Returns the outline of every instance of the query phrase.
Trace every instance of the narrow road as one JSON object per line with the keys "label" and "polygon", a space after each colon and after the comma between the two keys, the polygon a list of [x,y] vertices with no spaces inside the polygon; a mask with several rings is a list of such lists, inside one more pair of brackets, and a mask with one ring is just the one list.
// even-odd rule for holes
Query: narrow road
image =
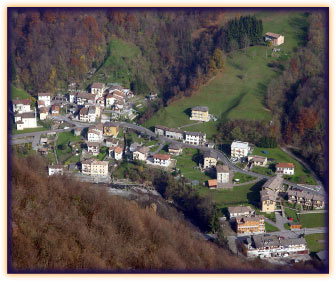
{"label": "narrow road", "polygon": [[203,121],[198,121],[198,122],[190,124],[187,124],[180,127],[177,128],[180,129],[184,128],[189,127],[203,123],[201,122]]}

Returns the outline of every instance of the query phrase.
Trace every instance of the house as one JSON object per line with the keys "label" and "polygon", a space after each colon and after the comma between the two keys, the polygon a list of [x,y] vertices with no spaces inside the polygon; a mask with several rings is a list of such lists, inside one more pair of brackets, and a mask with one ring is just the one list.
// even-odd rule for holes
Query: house
{"label": "house", "polygon": [[208,111],[208,107],[206,106],[196,106],[198,107],[193,107],[192,110],[190,120],[200,121],[207,122],[211,119],[210,118]]}
{"label": "house", "polygon": [[177,156],[181,154],[183,150],[182,147],[182,145],[177,143],[171,143],[168,148],[168,150],[169,154]]}
{"label": "house", "polygon": [[99,153],[99,143],[97,142],[88,142],[87,145],[88,151],[90,154],[91,152],[93,156],[97,156]]}
{"label": "house", "polygon": [[251,169],[252,167],[253,166],[260,166],[265,167],[267,164],[267,157],[253,155],[249,155],[248,158],[248,162],[251,163]]}
{"label": "house", "polygon": [[173,128],[167,128],[166,132],[165,130],[165,135],[168,139],[169,138],[177,140],[183,140],[184,132],[181,130]]}
{"label": "house", "polygon": [[104,92],[106,88],[105,84],[103,83],[96,83],[98,82],[91,84],[91,94],[97,95],[98,97],[102,97]]}
{"label": "house", "polygon": [[120,129],[119,125],[117,123],[111,122],[105,122],[103,126],[103,133],[106,137],[107,136],[117,137],[119,133]]}
{"label": "house", "polygon": [[234,158],[243,158],[247,156],[250,150],[249,143],[247,142],[237,141],[233,141],[231,145],[231,157]]}
{"label": "house", "polygon": [[120,91],[119,90],[115,90],[112,95],[114,96],[112,97],[116,100],[114,101],[117,102],[121,104],[125,104],[126,100],[125,102],[125,98],[124,94]]}
{"label": "house", "polygon": [[80,109],[79,114],[79,120],[82,122],[88,122],[89,116],[88,118],[88,113],[89,109],[86,107],[84,107]]}
{"label": "house", "polygon": [[51,102],[51,94],[49,93],[38,93],[38,101],[44,101],[44,106],[46,106],[46,107],[50,106]]}
{"label": "house", "polygon": [[314,208],[317,209],[323,209],[325,206],[325,201],[323,196],[318,194],[314,194],[304,191],[297,191],[289,189],[287,193],[288,202],[302,205],[308,209]]}
{"label": "house", "polygon": [[45,107],[43,107],[39,109],[39,114],[40,120],[44,120],[47,119],[49,112],[47,108]]}
{"label": "house", "polygon": [[210,168],[216,166],[217,162],[217,154],[211,150],[209,150],[204,152],[203,163],[203,168],[205,169]]}
{"label": "house", "polygon": [[93,123],[96,122],[96,117],[97,119],[100,115],[100,108],[95,106],[89,106],[88,108],[88,112],[87,117],[88,115],[88,121],[89,123]]}
{"label": "house", "polygon": [[237,235],[243,235],[241,234],[247,235],[252,234],[263,233],[267,232],[265,231],[264,216],[262,215],[256,215],[248,217],[243,216],[239,216],[235,218],[236,229]]}
{"label": "house", "polygon": [[146,160],[148,156],[148,154],[150,150],[148,147],[143,146],[141,147],[137,147],[133,152],[133,160],[137,160],[146,161]]}
{"label": "house", "polygon": [[183,142],[189,144],[197,145],[201,145],[206,142],[206,134],[201,132],[185,132],[184,138]]}
{"label": "house", "polygon": [[262,212],[271,213],[275,211],[276,207],[276,197],[277,197],[275,192],[271,190],[265,189],[260,191],[261,209]]}
{"label": "house", "polygon": [[89,104],[93,105],[95,104],[96,96],[88,93],[84,91],[80,91],[75,93],[74,94],[74,99],[73,97],[74,102],[78,104],[79,105]]}
{"label": "house", "polygon": [[82,162],[82,174],[97,177],[104,177],[108,176],[108,161],[101,161],[94,159],[89,159]]}
{"label": "house", "polygon": [[213,189],[217,188],[217,179],[211,179],[209,180],[208,181],[208,185],[209,189]]}
{"label": "house", "polygon": [[38,100],[37,103],[38,110],[39,109],[43,107],[45,107],[45,101],[43,100]]}
{"label": "house", "polygon": [[98,125],[91,126],[88,131],[88,141],[91,142],[102,142],[103,140],[103,125],[101,124],[96,124]]}
{"label": "house", "polygon": [[105,143],[106,147],[115,147],[119,145],[119,139],[113,138],[109,138],[105,140]]}
{"label": "house", "polygon": [[98,99],[97,97],[96,104],[103,108],[105,107],[105,102],[104,97],[99,97]]}
{"label": "house", "polygon": [[168,129],[169,131],[169,128],[161,125],[156,125],[155,128],[155,134],[161,136],[165,136],[165,133]]}
{"label": "house", "polygon": [[228,183],[229,181],[230,175],[229,171],[229,167],[226,165],[217,165],[216,167],[217,179],[218,185]]}
{"label": "house", "polygon": [[37,123],[36,112],[35,113],[31,112],[26,112],[19,114],[15,115],[15,121],[17,126],[17,130],[21,130],[29,128],[35,128],[37,127]]}
{"label": "house", "polygon": [[138,147],[142,145],[136,142],[135,142],[131,144],[130,147],[130,152],[134,152],[137,148]]}
{"label": "house", "polygon": [[110,157],[114,157],[115,160],[120,160],[122,159],[123,149],[122,147],[118,146],[114,147],[110,147],[109,150],[109,155]]}
{"label": "house", "polygon": [[13,112],[16,113],[21,113],[30,112],[31,110],[30,104],[30,100],[28,99],[21,99],[19,100],[17,99],[12,101],[13,107]]}
{"label": "house", "polygon": [[81,136],[82,132],[82,128],[75,128],[74,131],[74,135],[77,136]]}
{"label": "house", "polygon": [[277,164],[276,165],[276,174],[293,175],[294,175],[294,164],[292,163],[279,163]]}
{"label": "house", "polygon": [[46,137],[41,137],[40,140],[40,144],[43,145],[47,145],[48,143],[48,138]]}
{"label": "house", "polygon": [[58,116],[60,112],[60,107],[56,105],[53,105],[51,108],[51,112],[53,116]]}
{"label": "house", "polygon": [[283,178],[279,176],[274,176],[270,178],[263,184],[262,189],[262,190],[267,189],[272,191],[276,193],[276,194],[283,189]]}
{"label": "house", "polygon": [[269,41],[271,42],[273,46],[278,46],[284,43],[284,36],[282,35],[270,32],[267,32],[265,35],[265,41]]}
{"label": "house", "polygon": [[292,255],[305,254],[309,255],[309,250],[307,246],[306,240],[303,238],[284,238],[274,235],[267,235],[263,234],[261,235],[256,235],[252,236],[252,239],[248,238],[247,247],[247,256],[250,257],[268,258],[275,257],[291,257]]}
{"label": "house", "polygon": [[43,148],[39,148],[38,151],[41,155],[47,155],[48,153],[48,149],[44,147]]}
{"label": "house", "polygon": [[110,93],[106,95],[105,98],[106,107],[110,107],[114,105],[115,101],[115,98],[114,98],[112,93]]}
{"label": "house", "polygon": [[154,157],[154,164],[157,165],[164,166],[166,167],[170,165],[170,157],[171,159],[170,155],[166,154],[154,154],[153,159]]}
{"label": "house", "polygon": [[255,210],[254,210],[249,206],[231,206],[233,207],[228,207],[228,212],[230,219],[232,219],[238,217],[248,217],[255,214]]}
{"label": "house", "polygon": [[48,166],[48,174],[49,176],[56,175],[63,175],[64,171],[64,166],[62,165],[50,165],[52,166]]}

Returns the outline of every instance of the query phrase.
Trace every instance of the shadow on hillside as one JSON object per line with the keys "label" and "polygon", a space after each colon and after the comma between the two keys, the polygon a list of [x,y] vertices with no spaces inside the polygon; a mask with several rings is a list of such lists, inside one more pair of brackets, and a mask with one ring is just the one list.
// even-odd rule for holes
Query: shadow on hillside
{"label": "shadow on hillside", "polygon": [[248,92],[242,92],[239,96],[234,99],[233,98],[232,104],[226,111],[222,113],[221,118],[221,120],[226,120],[228,115],[230,112],[232,110],[238,106],[243,98],[247,93]]}
{"label": "shadow on hillside", "polygon": [[250,192],[247,193],[247,197],[248,203],[253,205],[258,208],[260,204],[260,191],[262,186],[265,182],[265,180],[261,180],[263,181],[260,181],[255,184],[250,188]]}
{"label": "shadow on hillside", "polygon": [[305,45],[307,40],[308,24],[307,17],[309,16],[306,14],[302,17],[303,16],[299,16],[292,18],[289,19],[289,25],[295,30],[295,34],[297,37],[299,41],[298,44],[299,46],[303,46]]}
{"label": "shadow on hillside", "polygon": [[188,109],[184,110],[184,113],[190,117],[191,117],[192,109],[190,108],[186,108]]}

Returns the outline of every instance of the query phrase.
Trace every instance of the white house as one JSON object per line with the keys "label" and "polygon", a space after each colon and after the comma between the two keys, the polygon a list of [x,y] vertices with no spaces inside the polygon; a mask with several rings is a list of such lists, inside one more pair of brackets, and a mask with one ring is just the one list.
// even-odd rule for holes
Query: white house
{"label": "white house", "polygon": [[170,165],[170,160],[171,162],[170,157],[171,159],[170,155],[166,154],[154,154],[153,159],[154,157],[154,164],[157,165],[164,166],[166,167]]}
{"label": "white house", "polygon": [[218,184],[223,183],[228,183],[229,181],[229,167],[226,165],[218,165],[216,166],[217,178],[217,182]]}
{"label": "white house", "polygon": [[48,174],[49,176],[56,175],[63,175],[64,171],[64,166],[62,165],[50,165],[52,166],[48,166]]}
{"label": "white house", "polygon": [[104,92],[106,88],[104,83],[93,83],[91,87],[91,94],[97,95],[98,97],[102,97]]}
{"label": "white house", "polygon": [[97,156],[99,153],[99,143],[97,142],[88,142],[87,145],[89,154],[90,153],[92,153],[92,155]]}
{"label": "white house", "polygon": [[205,133],[197,132],[185,132],[184,137],[184,138],[183,142],[189,144],[197,145],[201,145],[206,142],[206,135]]}
{"label": "white house", "polygon": [[247,256],[250,257],[268,258],[275,257],[290,257],[291,255],[304,254],[309,254],[309,249],[308,251],[306,240],[303,238],[286,238],[284,239],[278,236],[274,235],[267,235],[264,234],[260,235],[254,235],[251,240],[249,237],[247,240]]}
{"label": "white house", "polygon": [[39,114],[40,120],[44,120],[47,119],[49,112],[48,114],[48,109],[45,107],[43,107],[39,109]]}
{"label": "white house", "polygon": [[49,93],[38,93],[38,101],[44,101],[44,105],[46,106],[50,106],[51,102],[51,94]]}
{"label": "white house", "polygon": [[292,163],[280,163],[276,164],[276,174],[295,175],[294,174],[294,164]]}
{"label": "white house", "polygon": [[110,157],[114,157],[115,160],[120,160],[122,159],[123,149],[122,147],[118,146],[114,147],[110,147],[109,150],[109,155]]}
{"label": "white house", "polygon": [[30,100],[28,99],[23,99],[19,100],[14,100],[12,101],[13,105],[13,112],[16,113],[21,113],[30,112],[31,110],[30,104]]}
{"label": "white house", "polygon": [[231,157],[242,158],[247,156],[250,150],[249,143],[247,142],[237,141],[233,141],[231,145]]}
{"label": "white house", "polygon": [[29,128],[35,128],[37,127],[37,123],[36,112],[35,113],[31,112],[24,112],[26,113],[18,114],[15,117],[15,121],[17,126],[17,130],[21,130]]}
{"label": "white house", "polygon": [[107,94],[105,99],[106,107],[110,107],[114,105],[115,102],[115,98],[114,98],[112,93],[108,93],[110,94]]}
{"label": "white house", "polygon": [[144,147],[137,147],[133,152],[133,160],[137,160],[146,161],[150,149],[148,147],[142,146]]}
{"label": "white house", "polygon": [[89,128],[88,133],[88,141],[91,142],[102,142],[103,140],[103,124],[97,124],[99,125],[92,126]]}

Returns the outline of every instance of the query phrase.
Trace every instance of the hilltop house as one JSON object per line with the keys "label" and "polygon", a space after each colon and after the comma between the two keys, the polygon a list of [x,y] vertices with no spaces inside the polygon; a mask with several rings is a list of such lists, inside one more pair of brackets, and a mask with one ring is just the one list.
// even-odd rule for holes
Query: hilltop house
{"label": "hilltop house", "polygon": [[204,152],[203,163],[203,168],[205,169],[210,168],[216,166],[217,162],[217,154],[211,150],[209,150]]}
{"label": "hilltop house", "polygon": [[234,158],[243,158],[247,156],[250,150],[249,143],[247,142],[237,141],[233,141],[231,145],[231,157]]}
{"label": "hilltop house", "polygon": [[106,88],[104,83],[93,83],[91,86],[91,94],[96,95],[98,96],[96,97],[102,97],[104,92]]}
{"label": "hilltop house", "polygon": [[166,154],[154,154],[153,159],[154,157],[154,164],[157,165],[164,166],[166,167],[170,165],[170,155]]}
{"label": "hilltop house", "polygon": [[13,107],[13,112],[16,113],[21,113],[30,112],[31,110],[30,104],[30,100],[28,99],[23,99],[19,100],[14,100],[12,101]]}
{"label": "hilltop house", "polygon": [[146,160],[148,156],[148,154],[150,150],[148,147],[143,146],[141,147],[137,147],[133,152],[133,160],[137,160],[146,161]]}
{"label": "hilltop house", "polygon": [[294,175],[294,164],[292,163],[279,163],[277,164],[276,165],[276,174],[293,175]]}
{"label": "hilltop house", "polygon": [[82,172],[85,176],[86,175],[97,177],[104,177],[108,176],[108,161],[99,161],[95,159],[89,159],[87,160],[82,162]]}
{"label": "hilltop house", "polygon": [[88,142],[87,145],[88,151],[90,154],[91,152],[93,156],[97,156],[99,153],[99,143],[97,142]]}
{"label": "hilltop house", "polygon": [[238,217],[248,217],[255,214],[255,210],[254,210],[249,206],[231,206],[233,207],[228,207],[228,212],[230,219],[232,219]]}
{"label": "hilltop house", "polygon": [[265,41],[269,41],[271,42],[273,46],[278,46],[284,43],[284,36],[282,35],[270,32],[267,32],[265,35]]}
{"label": "hilltop house", "polygon": [[210,118],[208,111],[208,107],[206,106],[196,106],[198,107],[193,107],[192,110],[190,120],[193,120],[207,122],[211,119]]}
{"label": "hilltop house", "polygon": [[48,106],[46,107],[50,106],[51,102],[51,94],[49,93],[38,93],[38,101],[44,101],[44,106]]}

